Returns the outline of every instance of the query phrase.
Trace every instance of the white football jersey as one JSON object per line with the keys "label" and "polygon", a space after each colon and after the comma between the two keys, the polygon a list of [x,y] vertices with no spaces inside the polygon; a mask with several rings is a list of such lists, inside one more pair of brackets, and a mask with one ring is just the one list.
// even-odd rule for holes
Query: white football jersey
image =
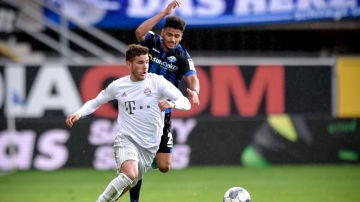
{"label": "white football jersey", "polygon": [[174,101],[177,109],[186,110],[190,110],[190,102],[174,85],[161,76],[150,73],[149,72],[146,79],[137,82],[131,81],[130,76],[126,76],[118,79],[109,84],[106,89],[101,91],[96,98],[85,103],[76,113],[82,116],[88,115],[97,109],[99,106],[112,100],[117,100],[118,104],[118,118],[117,118],[120,129],[118,135],[123,135],[136,143],[142,147],[148,149],[152,152],[156,152],[161,138],[164,121],[164,112],[161,111],[158,105],[159,101],[163,99],[168,99]]}

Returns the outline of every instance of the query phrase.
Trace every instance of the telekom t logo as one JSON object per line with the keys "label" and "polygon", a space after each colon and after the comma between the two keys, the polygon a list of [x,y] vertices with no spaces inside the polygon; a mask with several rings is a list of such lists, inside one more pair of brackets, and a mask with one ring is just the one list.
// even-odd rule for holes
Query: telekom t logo
{"label": "telekom t logo", "polygon": [[125,103],[126,111],[130,112],[128,113],[132,115],[133,114],[133,110],[137,109],[136,108],[135,105],[135,101],[125,101]]}

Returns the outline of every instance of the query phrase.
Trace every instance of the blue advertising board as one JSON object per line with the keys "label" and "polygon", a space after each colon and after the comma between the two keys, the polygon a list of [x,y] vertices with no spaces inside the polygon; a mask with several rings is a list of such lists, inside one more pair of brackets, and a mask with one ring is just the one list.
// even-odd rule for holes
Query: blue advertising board
{"label": "blue advertising board", "polygon": [[[283,23],[285,22],[292,23],[308,21],[335,21],[352,18],[360,18],[360,0],[210,0],[183,0],[180,7],[175,10],[174,14],[183,17],[186,21],[189,27],[212,27],[235,26],[243,26],[259,24]],[[131,29],[137,27],[141,22],[150,17],[155,15],[166,7],[170,0],[45,0],[46,3],[55,7],[73,22],[88,26],[95,26],[101,28]],[[58,21],[60,17],[49,9],[45,9],[44,13],[45,17]]]}

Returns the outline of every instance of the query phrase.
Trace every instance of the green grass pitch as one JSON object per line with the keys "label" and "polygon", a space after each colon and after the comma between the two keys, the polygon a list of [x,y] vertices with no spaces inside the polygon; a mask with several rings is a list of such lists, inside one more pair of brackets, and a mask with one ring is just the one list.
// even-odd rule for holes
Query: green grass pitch
{"label": "green grass pitch", "polygon": [[[250,192],[253,202],[322,202],[337,201],[360,202],[360,165],[323,165],[321,166],[274,166],[263,168],[247,168],[235,166],[223,166],[191,167],[181,170],[173,170],[165,174],[152,170],[145,175],[141,195],[141,202],[222,202],[222,198],[225,191],[232,186],[242,186]],[[0,176],[0,202],[84,202],[95,201],[108,183],[115,175],[115,171],[98,171],[91,169],[63,169],[49,172],[33,171],[20,171]],[[130,201],[127,193],[119,201]]]}

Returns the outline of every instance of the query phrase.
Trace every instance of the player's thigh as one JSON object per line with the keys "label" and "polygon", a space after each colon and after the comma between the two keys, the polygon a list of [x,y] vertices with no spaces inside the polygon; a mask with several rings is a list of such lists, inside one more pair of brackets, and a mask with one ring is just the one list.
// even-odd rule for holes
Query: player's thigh
{"label": "player's thigh", "polygon": [[131,179],[133,180],[138,177],[138,170],[139,154],[137,148],[131,143],[124,141],[124,144],[121,146],[114,146],[114,154],[115,160],[117,167],[121,173],[123,173]]}

